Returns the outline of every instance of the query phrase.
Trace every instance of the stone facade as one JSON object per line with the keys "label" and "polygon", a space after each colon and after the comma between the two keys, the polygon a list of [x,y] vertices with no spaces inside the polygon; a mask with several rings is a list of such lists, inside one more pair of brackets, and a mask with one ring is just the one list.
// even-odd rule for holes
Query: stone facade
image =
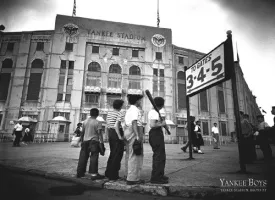
{"label": "stone facade", "polygon": [[[184,109],[184,99],[182,95],[179,99],[179,94],[185,83],[180,78],[179,72],[184,73],[184,66],[190,66],[205,54],[192,50],[179,47],[172,44],[172,33],[171,29],[152,27],[67,16],[57,15],[54,30],[48,31],[18,32],[6,32],[1,35],[0,70],[2,80],[5,85],[0,88],[0,131],[6,133],[11,133],[13,128],[12,121],[23,116],[30,116],[38,120],[35,129],[37,134],[48,133],[49,129],[48,121],[59,115],[64,116],[71,122],[66,132],[73,133],[77,123],[84,120],[87,116],[91,108],[95,107],[99,108],[101,116],[106,117],[107,112],[111,107],[113,99],[122,98],[127,102],[126,98],[127,94],[144,94],[144,90],[149,89],[153,96],[161,96],[165,98],[165,106],[167,117],[176,124],[176,128],[171,128],[172,136],[181,136],[186,134],[183,127],[186,120],[186,109]],[[221,122],[226,124],[226,136],[235,130],[234,122],[231,84],[228,80],[220,87],[214,87],[207,90],[207,110],[200,110],[200,95],[196,95],[190,99],[191,115],[204,122],[203,126],[210,132],[212,122]],[[248,87],[238,64],[236,63],[238,74],[238,84],[240,108],[254,118],[259,112],[255,99]],[[143,120],[147,123],[147,113],[152,107],[147,97],[143,101]],[[218,90],[223,92],[225,111],[220,114],[218,106]],[[147,125],[144,132],[148,132]]]}

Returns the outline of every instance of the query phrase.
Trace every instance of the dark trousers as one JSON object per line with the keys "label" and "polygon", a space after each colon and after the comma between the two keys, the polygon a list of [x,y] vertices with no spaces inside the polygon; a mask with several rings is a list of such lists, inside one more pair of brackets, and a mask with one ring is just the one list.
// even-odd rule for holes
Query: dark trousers
{"label": "dark trousers", "polygon": [[20,141],[20,140],[22,136],[22,131],[15,131],[15,138],[13,144],[13,146],[20,146],[20,143],[19,145]]}
{"label": "dark trousers", "polygon": [[164,172],[166,160],[166,156],[164,138],[163,133],[161,128],[154,128],[156,129],[151,129],[149,132],[149,143],[152,148],[153,154],[152,171],[151,176],[151,180],[161,180],[164,175]]}
{"label": "dark trousers", "polygon": [[195,133],[192,133],[191,137],[192,143],[191,142],[189,139],[187,142],[182,148],[185,149],[185,152],[186,150],[191,144],[194,148],[195,147],[199,148],[197,149],[200,150],[200,146],[201,146]]}
{"label": "dark trousers", "polygon": [[81,143],[81,147],[78,164],[77,169],[77,174],[81,176],[82,176],[85,174],[88,160],[90,156],[90,158],[89,173],[96,174],[98,173],[98,167],[99,149],[99,142],[97,141],[90,140],[88,141],[84,141]]}
{"label": "dark trousers", "polygon": [[254,142],[253,137],[248,137],[250,138],[242,138],[241,149],[242,149],[243,157],[243,161],[247,164],[252,163],[256,158],[256,153],[255,146]]}
{"label": "dark trousers", "polygon": [[121,165],[121,161],[123,156],[124,150],[124,141],[119,139],[115,130],[116,129],[109,128],[111,129],[108,129],[109,144],[110,148],[110,154],[107,163],[107,167],[104,175],[110,179],[115,180],[119,178],[119,172]]}
{"label": "dark trousers", "polygon": [[267,136],[266,132],[261,132],[260,130],[259,137],[259,144],[264,156],[264,159],[271,159],[272,157],[272,150],[269,143],[268,138],[268,134]]}

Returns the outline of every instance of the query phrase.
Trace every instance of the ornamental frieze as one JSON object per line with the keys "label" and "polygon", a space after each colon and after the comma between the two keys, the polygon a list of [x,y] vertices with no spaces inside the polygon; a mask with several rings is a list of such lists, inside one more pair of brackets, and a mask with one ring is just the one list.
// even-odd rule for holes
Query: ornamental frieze
{"label": "ornamental frieze", "polygon": [[21,40],[21,36],[5,36],[0,40],[3,42],[20,42]]}
{"label": "ornamental frieze", "polygon": [[33,43],[34,42],[49,42],[51,40],[51,36],[49,35],[33,35],[31,39]]}

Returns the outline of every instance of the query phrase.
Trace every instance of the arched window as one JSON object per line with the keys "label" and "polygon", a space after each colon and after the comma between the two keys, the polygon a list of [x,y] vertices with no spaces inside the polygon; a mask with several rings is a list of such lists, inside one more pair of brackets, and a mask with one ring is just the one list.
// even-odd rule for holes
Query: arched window
{"label": "arched window", "polygon": [[117,64],[112,64],[109,69],[109,73],[121,74],[121,67]]}
{"label": "arched window", "polygon": [[41,59],[35,59],[32,63],[31,68],[43,68],[44,63],[43,62]]}
{"label": "arched window", "polygon": [[112,64],[109,69],[108,82],[108,87],[111,88],[121,88],[121,72],[122,74],[121,67],[117,64]]}
{"label": "arched window", "polygon": [[88,66],[88,71],[86,79],[86,86],[102,87],[101,86],[101,67],[99,63],[95,62],[91,62]]}
{"label": "arched window", "polygon": [[32,62],[31,67],[31,69],[29,81],[28,88],[27,96],[27,100],[33,100],[37,101],[39,99],[39,95],[40,91],[41,81],[43,70],[44,63],[43,62],[41,59],[36,59]]}
{"label": "arched window", "polygon": [[140,74],[141,76],[140,68],[137,66],[134,65],[130,67],[129,72],[129,84],[128,88],[131,89],[140,89],[141,87],[141,82],[140,77],[141,79]]}
{"label": "arched window", "polygon": [[99,63],[95,62],[91,62],[88,66],[88,71],[91,72],[101,72],[101,67]]}
{"label": "arched window", "polygon": [[2,63],[2,68],[12,68],[13,64],[13,63],[12,59],[5,59]]}
{"label": "arched window", "polygon": [[179,71],[177,77],[177,79],[181,80],[185,80],[185,72]]}
{"label": "arched window", "polygon": [[186,107],[186,93],[185,76],[185,72],[181,71],[179,71],[177,75],[177,79],[178,93],[178,109],[185,109]]}
{"label": "arched window", "polygon": [[137,66],[134,65],[130,67],[129,71],[129,75],[141,75],[140,68]]}

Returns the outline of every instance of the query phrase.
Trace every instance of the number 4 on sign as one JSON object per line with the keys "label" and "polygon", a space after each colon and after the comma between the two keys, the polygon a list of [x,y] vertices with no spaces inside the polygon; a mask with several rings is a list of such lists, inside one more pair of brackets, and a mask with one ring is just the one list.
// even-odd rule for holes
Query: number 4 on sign
{"label": "number 4 on sign", "polygon": [[203,82],[206,76],[204,73],[204,67],[202,67],[198,75],[198,76],[197,80]]}

